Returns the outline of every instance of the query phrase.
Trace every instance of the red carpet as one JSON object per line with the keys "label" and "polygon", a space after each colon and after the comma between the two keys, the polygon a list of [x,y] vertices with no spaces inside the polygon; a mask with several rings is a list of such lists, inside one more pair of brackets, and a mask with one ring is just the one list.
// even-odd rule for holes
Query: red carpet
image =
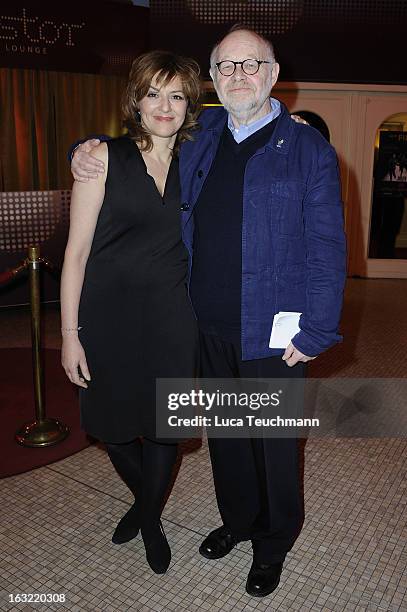
{"label": "red carpet", "polygon": [[46,416],[55,418],[68,426],[70,431],[66,439],[52,447],[30,448],[20,446],[15,440],[15,433],[24,424],[34,420],[34,406],[31,349],[25,348],[13,348],[11,349],[0,349],[0,417],[1,421],[0,432],[0,478],[24,472],[54,462],[78,452],[90,444],[89,440],[80,428],[79,412],[77,391],[68,380],[60,363],[60,352],[56,350],[43,350],[45,390],[45,404]]}

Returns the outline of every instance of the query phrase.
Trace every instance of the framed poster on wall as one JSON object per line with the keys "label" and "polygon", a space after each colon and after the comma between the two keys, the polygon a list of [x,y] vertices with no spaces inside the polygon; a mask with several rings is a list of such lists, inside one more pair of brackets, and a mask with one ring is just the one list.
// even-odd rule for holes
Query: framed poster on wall
{"label": "framed poster on wall", "polygon": [[407,132],[399,131],[382,131],[380,134],[379,148],[375,181],[376,190],[381,196],[388,197],[407,197]]}

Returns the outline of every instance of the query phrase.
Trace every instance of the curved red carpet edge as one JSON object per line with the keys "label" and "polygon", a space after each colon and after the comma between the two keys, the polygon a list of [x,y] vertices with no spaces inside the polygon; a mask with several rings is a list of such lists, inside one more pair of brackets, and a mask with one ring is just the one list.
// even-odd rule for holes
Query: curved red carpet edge
{"label": "curved red carpet edge", "polygon": [[31,348],[13,348],[11,349],[0,349],[0,437],[0,478],[28,471],[54,462],[67,457],[89,446],[90,441],[80,427],[78,396],[77,391],[67,378],[60,362],[60,351],[48,349],[42,352],[44,368],[44,392],[46,416],[56,418],[69,427],[68,437],[57,445],[43,448],[29,448],[21,446],[15,441],[15,433],[24,424],[35,419]]}

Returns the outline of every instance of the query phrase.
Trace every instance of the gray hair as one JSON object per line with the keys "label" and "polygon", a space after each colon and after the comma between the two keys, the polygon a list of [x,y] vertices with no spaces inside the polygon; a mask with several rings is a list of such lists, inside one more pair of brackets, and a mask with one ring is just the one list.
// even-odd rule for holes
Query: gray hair
{"label": "gray hair", "polygon": [[[223,40],[230,34],[237,31],[245,31],[250,33],[254,35],[264,43],[267,49],[269,54],[269,58],[272,62],[276,61],[273,44],[266,38],[261,34],[256,31],[250,27],[243,24],[234,24],[222,38],[216,42],[212,49],[210,56],[210,67],[213,68],[216,62],[215,61],[218,49]],[[256,58],[250,58],[253,59],[258,59]]]}

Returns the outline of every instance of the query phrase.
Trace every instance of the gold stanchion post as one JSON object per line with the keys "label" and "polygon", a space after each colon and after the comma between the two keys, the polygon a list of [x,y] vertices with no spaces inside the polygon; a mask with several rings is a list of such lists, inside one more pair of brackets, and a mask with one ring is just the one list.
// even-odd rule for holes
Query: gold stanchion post
{"label": "gold stanchion post", "polygon": [[28,261],[30,284],[31,326],[34,389],[35,407],[35,420],[21,427],[16,434],[16,439],[19,444],[30,447],[45,447],[53,445],[65,439],[69,432],[68,427],[57,420],[52,418],[46,418],[43,397],[43,379],[42,364],[40,352],[40,269],[41,263],[39,247],[29,247],[28,252]]}

